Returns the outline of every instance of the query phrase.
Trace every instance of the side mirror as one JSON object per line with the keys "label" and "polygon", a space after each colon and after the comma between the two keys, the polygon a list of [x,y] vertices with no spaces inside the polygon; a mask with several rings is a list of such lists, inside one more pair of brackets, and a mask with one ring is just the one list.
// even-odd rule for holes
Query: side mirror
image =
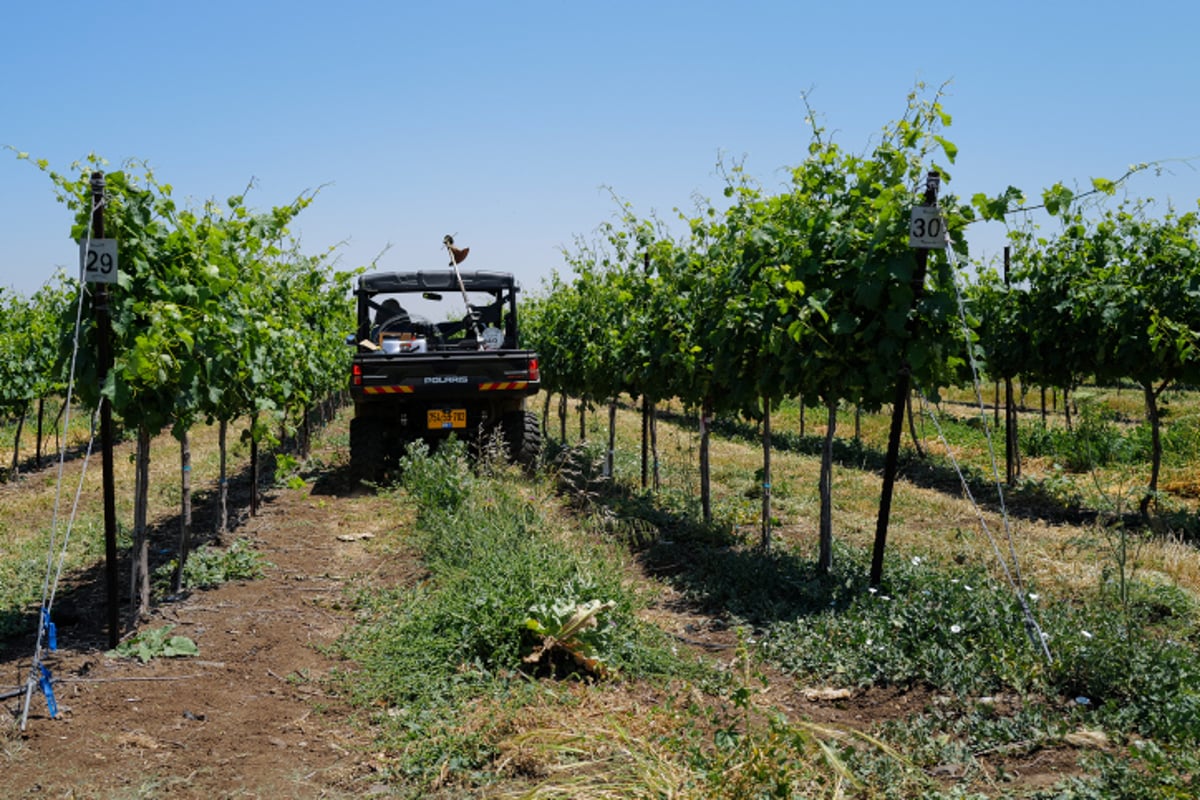
{"label": "side mirror", "polygon": [[354,334],[347,334],[345,340],[345,344],[349,346],[353,346],[357,344],[357,336]]}

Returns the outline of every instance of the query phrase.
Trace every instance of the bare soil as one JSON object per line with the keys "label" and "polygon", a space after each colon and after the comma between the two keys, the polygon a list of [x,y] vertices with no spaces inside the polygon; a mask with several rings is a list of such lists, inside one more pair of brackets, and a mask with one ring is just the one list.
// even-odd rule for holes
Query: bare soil
{"label": "bare soil", "polygon": [[[42,693],[34,692],[24,734],[6,714],[0,741],[0,797],[290,797],[295,798],[357,796],[370,774],[369,734],[352,722],[349,706],[324,691],[320,680],[333,669],[349,667],[326,650],[351,622],[348,589],[368,583],[404,584],[420,568],[414,559],[396,558],[371,543],[391,523],[387,500],[342,485],[333,491],[279,489],[271,492],[256,517],[245,519],[236,532],[269,560],[264,579],[231,583],[159,604],[138,629],[174,626],[172,633],[192,638],[200,648],[197,658],[154,658],[146,663],[106,654],[107,637],[98,580],[69,589],[59,623],[60,650],[43,658],[54,676],[59,719],[50,719]],[[0,652],[0,687],[24,686],[34,650],[33,640],[7,641]],[[4,701],[9,711],[20,712],[21,696]]]}

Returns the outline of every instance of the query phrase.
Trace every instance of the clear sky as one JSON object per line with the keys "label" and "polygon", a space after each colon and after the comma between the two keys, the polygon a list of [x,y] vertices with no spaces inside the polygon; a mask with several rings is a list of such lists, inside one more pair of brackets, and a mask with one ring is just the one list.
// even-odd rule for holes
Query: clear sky
{"label": "clear sky", "polygon": [[[224,199],[256,181],[248,202],[259,210],[286,203],[305,190],[324,187],[293,228],[312,253],[339,243],[343,267],[364,265],[388,248],[379,265],[395,269],[444,267],[441,237],[450,232],[472,251],[466,267],[514,271],[529,290],[563,263],[560,250],[614,215],[610,187],[643,215],[692,207],[692,196],[719,197],[718,157],[740,161],[766,187],[782,184],[784,167],[801,162],[809,136],[802,94],[843,147],[861,153],[877,131],[903,113],[906,94],[919,82],[949,85],[944,104],[955,120],[945,135],[960,148],[949,189],[962,196],[1017,186],[1034,195],[1056,181],[1086,186],[1092,176],[1118,177],[1131,163],[1172,159],[1163,175],[1138,175],[1128,191],[1194,210],[1200,191],[1200,9],[1195,0],[967,3],[829,2],[430,2],[210,0],[206,2],[9,2],[0,18],[0,141],[63,169],[92,151],[118,165],[127,158],[146,160],[182,200]],[[68,240],[71,220],[44,173],[0,150],[0,285],[30,294],[60,265],[77,269],[77,248]],[[1002,229],[981,227],[967,234],[975,257],[994,256],[1002,244]]]}

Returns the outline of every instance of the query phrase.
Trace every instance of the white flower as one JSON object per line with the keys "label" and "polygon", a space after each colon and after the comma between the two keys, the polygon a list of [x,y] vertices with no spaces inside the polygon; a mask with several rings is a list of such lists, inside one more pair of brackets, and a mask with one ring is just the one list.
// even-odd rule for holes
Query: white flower
{"label": "white flower", "polygon": [[922,563],[922,559],[918,556],[913,556],[911,562],[914,566],[918,566]]}
{"label": "white flower", "polygon": [[956,634],[961,633],[962,629],[960,625],[955,624],[950,627],[951,633]]}
{"label": "white flower", "polygon": [[877,589],[874,587],[869,587],[868,589],[869,593],[873,594],[877,594]]}
{"label": "white flower", "polygon": [[1041,598],[1040,597],[1037,593],[1029,593],[1028,597],[1032,601],[1037,601]]}
{"label": "white flower", "polygon": [[966,584],[964,584],[964,588],[968,591],[973,591],[973,589],[970,585]]}
{"label": "white flower", "polygon": [[1085,630],[1081,630],[1081,633],[1085,639],[1090,639],[1094,638],[1093,635],[1089,631]]}
{"label": "white flower", "polygon": [[865,645],[869,646],[872,645],[872,640],[870,639],[868,639],[865,641]]}

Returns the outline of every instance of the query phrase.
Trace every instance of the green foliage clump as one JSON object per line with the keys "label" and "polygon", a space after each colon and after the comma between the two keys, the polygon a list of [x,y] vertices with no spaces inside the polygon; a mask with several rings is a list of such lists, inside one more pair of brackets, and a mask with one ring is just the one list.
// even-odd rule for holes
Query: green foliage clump
{"label": "green foliage clump", "polygon": [[1022,452],[1029,457],[1053,457],[1071,472],[1080,473],[1115,464],[1126,464],[1146,460],[1150,449],[1140,441],[1148,438],[1136,430],[1124,434],[1101,404],[1084,403],[1079,406],[1079,417],[1072,428],[1050,427],[1042,423],[1020,430]]}
{"label": "green foliage clump", "polygon": [[0,423],[19,420],[26,414],[34,400],[62,390],[64,383],[64,364],[57,359],[62,335],[59,319],[65,315],[74,295],[76,284],[60,271],[29,298],[0,289]]}
{"label": "green foliage clump", "polygon": [[474,479],[468,467],[468,454],[466,444],[454,436],[439,445],[436,454],[431,454],[429,444],[423,440],[417,440],[409,445],[405,455],[400,460],[401,483],[416,502],[419,514],[427,515],[450,512],[458,509],[469,495]]}
{"label": "green foliage clump", "polygon": [[[263,577],[263,568],[268,565],[262,554],[253,549],[246,539],[239,539],[223,550],[206,546],[193,551],[189,556],[184,568],[182,583],[183,588],[200,589],[213,588],[231,580],[253,580]],[[178,562],[173,559],[155,570],[153,583],[163,591],[169,587]]]}
{"label": "green foliage clump", "polygon": [[274,476],[276,485],[298,490],[303,489],[306,485],[305,481],[300,472],[304,465],[299,457],[286,453],[278,453],[275,457],[275,465]]}
{"label": "green foliage clump", "polygon": [[826,609],[796,621],[777,624],[764,644],[764,654],[791,671],[851,686],[927,684],[959,693],[988,692],[1003,687],[1025,689],[1044,669],[1026,637],[1017,600],[978,571],[961,571],[950,575],[934,570],[917,560],[890,566],[885,589],[861,589],[843,599],[834,595]]}
{"label": "green foliage clump", "polygon": [[168,625],[159,628],[142,631],[118,645],[114,650],[108,651],[109,657],[135,657],[144,664],[155,657],[184,657],[198,655],[199,649],[192,639],[182,636],[171,636],[170,633],[174,626]]}
{"label": "green foliage clump", "polygon": [[1129,588],[1129,600],[1123,607],[1098,601],[1081,607],[1068,606],[1055,610],[1058,621],[1053,639],[1055,662],[1050,672],[1051,688],[1063,697],[1082,701],[1110,726],[1119,730],[1134,730],[1163,742],[1194,745],[1200,741],[1200,654],[1195,643],[1200,639],[1200,612],[1195,601],[1173,587],[1151,587],[1135,582]]}
{"label": "green foliage clump", "polygon": [[[1200,417],[1192,415],[1175,419],[1163,427],[1162,436],[1163,458],[1165,464],[1175,467],[1185,467],[1194,463],[1196,454],[1200,449]],[[1139,461],[1148,459],[1151,451],[1151,427],[1143,422],[1129,435],[1135,439]]]}
{"label": "green foliage clump", "polygon": [[[602,602],[596,599],[581,603],[570,595],[547,603],[538,603],[530,607],[525,627],[542,639],[524,659],[524,663],[536,665],[545,661],[549,667],[556,669],[564,667],[578,674],[603,676],[608,672],[602,656],[613,649],[611,638],[616,628],[602,617],[617,604],[611,600]],[[564,659],[565,664],[555,662]]]}
{"label": "green foliage clump", "polygon": [[[1024,624],[1021,605],[1008,587],[995,583],[978,571],[946,571],[932,569],[916,560],[890,567],[887,589],[857,593],[843,602],[836,599],[822,612],[774,626],[762,646],[764,656],[804,678],[851,686],[927,686],[958,696],[981,696],[1009,692],[1024,696],[1037,694],[1091,715],[1093,724],[1138,731],[1161,742],[1190,747],[1200,742],[1200,668],[1200,607],[1180,590],[1128,582],[1125,604],[1106,592],[1080,600],[1050,602],[1031,592],[1025,599],[1039,627],[1035,630]],[[1032,639],[1043,636],[1053,658],[1048,661]]]}
{"label": "green foliage clump", "polygon": [[1084,777],[1072,777],[1053,789],[1032,794],[1030,800],[1109,800],[1113,798],[1127,798],[1131,800],[1148,800],[1162,798],[1190,798],[1200,796],[1200,755],[1189,751],[1176,752],[1166,751],[1151,742],[1138,739],[1118,753],[1099,753],[1085,757],[1082,762],[1088,774]]}

